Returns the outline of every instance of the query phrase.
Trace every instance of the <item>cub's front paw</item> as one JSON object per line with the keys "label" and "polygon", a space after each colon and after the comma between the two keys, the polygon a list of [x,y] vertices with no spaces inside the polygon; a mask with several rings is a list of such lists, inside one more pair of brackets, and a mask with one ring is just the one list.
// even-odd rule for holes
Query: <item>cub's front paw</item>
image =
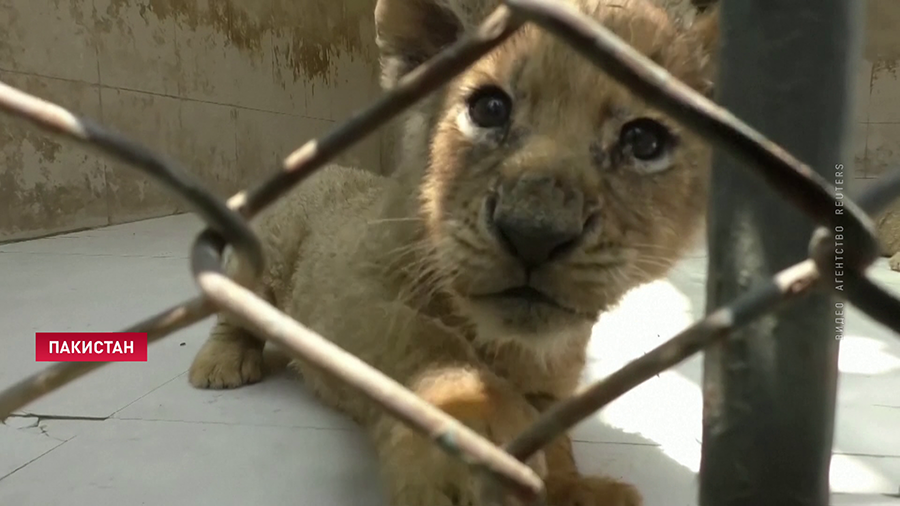
{"label": "cub's front paw", "polygon": [[[430,442],[419,437],[411,435],[391,450],[390,460],[383,463],[388,467],[391,496],[390,506],[482,506],[485,481],[483,475],[475,472],[460,460],[447,454]],[[546,476],[547,468],[544,452],[539,452],[526,462],[542,479]],[[508,438],[496,438],[496,434],[490,434],[491,441],[499,446],[508,442]]]}
{"label": "cub's front paw", "polygon": [[[390,506],[482,506],[484,478],[461,461],[447,454],[430,441],[399,424],[391,423],[388,430],[378,431],[377,439],[391,494]],[[423,388],[420,392],[427,400],[497,445],[502,447],[516,438],[534,422],[538,415],[537,411],[520,396],[497,390],[477,388],[460,381],[447,384],[447,388]],[[547,462],[544,452],[538,452],[525,462],[542,480],[547,474]]]}
{"label": "cub's front paw", "polygon": [[[449,463],[445,461],[442,465],[435,461],[431,466],[421,467],[417,470],[409,469],[405,475],[396,475],[392,481],[390,506],[421,506],[425,505],[444,506],[484,506],[485,488],[486,481],[483,475],[473,473],[460,462]],[[503,506],[516,506],[520,504],[514,498],[503,497]],[[543,460],[543,455],[538,455],[537,461]],[[592,506],[591,502],[583,506]],[[571,503],[572,506],[578,503]]]}
{"label": "cub's front paw", "polygon": [[263,375],[263,357],[261,348],[248,346],[240,341],[230,341],[215,339],[210,339],[203,345],[193,361],[189,371],[189,381],[194,387],[202,389],[226,389],[235,388],[260,381]]}
{"label": "cub's front paw", "polygon": [[895,271],[900,272],[900,253],[896,253],[898,254],[895,254],[889,258],[889,266],[891,270]]}
{"label": "cub's front paw", "polygon": [[609,478],[596,476],[566,475],[559,476],[550,474],[546,481],[548,506],[642,506],[643,500],[636,488],[632,485]]}

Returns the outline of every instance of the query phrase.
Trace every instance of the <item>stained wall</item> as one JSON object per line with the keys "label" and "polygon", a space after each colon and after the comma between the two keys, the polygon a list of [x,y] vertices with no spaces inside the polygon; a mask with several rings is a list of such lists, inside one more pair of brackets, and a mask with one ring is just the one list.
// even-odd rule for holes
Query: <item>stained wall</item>
{"label": "stained wall", "polygon": [[[857,106],[854,124],[855,155],[852,166],[854,174],[849,186],[850,194],[855,194],[869,187],[888,171],[900,170],[900,3],[895,0],[867,0],[867,31],[862,60],[857,81]],[[876,217],[876,225],[886,256],[900,252],[900,200],[884,214]]]}
{"label": "stained wall", "polygon": [[[309,138],[322,135],[342,119],[377,96],[377,62],[372,21],[373,0],[0,0],[0,79],[114,127],[179,160],[219,195],[224,197],[274,171],[287,153]],[[58,137],[50,137],[30,126],[0,115],[0,242],[183,212],[187,209],[146,177],[125,166]],[[900,3],[896,0],[867,0],[867,36],[857,79],[857,106],[853,121],[855,151],[851,189],[855,192],[873,182],[890,167],[900,167]],[[343,157],[342,161],[380,172],[389,171],[390,140],[383,131]],[[900,206],[896,230],[900,241]]]}
{"label": "stained wall", "polygon": [[[224,198],[278,169],[282,158],[308,139],[322,134],[377,95],[377,59],[374,43],[373,0],[0,0],[0,80],[111,126],[176,159]],[[3,115],[0,119],[0,242],[172,214],[188,209],[148,178],[121,163]],[[376,135],[341,159],[374,171],[382,171],[382,135]]]}
{"label": "stained wall", "polygon": [[[858,103],[855,119],[855,135],[856,145],[855,160],[856,178],[861,179],[876,179],[890,168],[900,169],[900,3],[895,0],[867,0],[867,31],[862,63],[859,67],[857,91]],[[862,187],[869,182],[863,181]]]}

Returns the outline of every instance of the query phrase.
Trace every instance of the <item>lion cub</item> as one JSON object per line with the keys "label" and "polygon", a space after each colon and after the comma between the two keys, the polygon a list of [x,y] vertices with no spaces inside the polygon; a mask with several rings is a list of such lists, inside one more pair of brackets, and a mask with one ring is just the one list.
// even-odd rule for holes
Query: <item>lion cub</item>
{"label": "lion cub", "polygon": [[[405,115],[399,167],[390,178],[336,166],[324,168],[253,223],[264,242],[268,266],[255,292],[293,317],[408,387],[415,393],[502,445],[518,435],[551,403],[570,395],[579,383],[593,322],[629,289],[664,275],[691,243],[704,220],[710,151],[702,140],[610,79],[571,49],[534,26],[528,26]],[[294,364],[320,399],[353,417],[368,431],[380,457],[391,506],[434,506],[478,504],[476,482],[467,469],[336,379],[298,359]],[[689,85],[708,94],[716,26],[714,14],[699,17],[690,27],[643,0],[568,0]],[[497,4],[496,0],[378,0],[375,15],[385,89],[482,20]],[[640,505],[640,494],[630,485],[608,478],[579,475],[568,438],[561,438],[528,463],[546,480],[550,506]],[[223,314],[190,369],[190,382],[198,388],[233,388],[262,379],[262,344]]]}

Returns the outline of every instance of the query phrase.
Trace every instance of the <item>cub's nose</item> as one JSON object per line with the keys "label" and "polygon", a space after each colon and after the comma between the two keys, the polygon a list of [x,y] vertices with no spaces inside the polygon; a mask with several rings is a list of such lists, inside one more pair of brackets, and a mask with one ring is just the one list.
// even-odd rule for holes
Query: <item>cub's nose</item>
{"label": "cub's nose", "polygon": [[582,235],[584,227],[583,212],[583,196],[580,191],[566,187],[551,177],[526,177],[501,186],[496,194],[488,199],[488,219],[498,240],[508,252],[529,267],[536,267],[552,260],[570,250]]}
{"label": "cub's nose", "polygon": [[523,220],[518,220],[513,217],[502,217],[494,222],[505,246],[509,253],[522,261],[527,267],[536,267],[549,261],[566,251],[575,244],[580,235],[580,231],[570,231],[558,229],[552,226],[535,225]]}

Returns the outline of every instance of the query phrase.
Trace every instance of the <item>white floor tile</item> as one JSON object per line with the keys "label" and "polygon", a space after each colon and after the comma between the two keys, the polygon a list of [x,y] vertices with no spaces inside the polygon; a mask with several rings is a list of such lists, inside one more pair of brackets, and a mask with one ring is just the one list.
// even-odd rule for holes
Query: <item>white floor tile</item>
{"label": "white floor tile", "polygon": [[[34,334],[39,331],[114,331],[119,330],[198,293],[190,276],[186,260],[181,258],[35,254],[34,253],[0,253],[0,318],[4,325],[3,352],[0,356],[0,386],[6,386],[49,365],[35,361]],[[147,363],[122,363],[109,365],[29,405],[24,411],[42,414],[93,417],[108,416],[185,371],[211,323],[209,319],[149,347]]]}
{"label": "white floor tile", "polygon": [[138,256],[188,258],[192,242],[196,235],[203,227],[202,221],[195,214],[182,214],[169,217],[146,220],[33,240],[0,245],[0,253],[7,252],[61,255],[122,256]]}
{"label": "white floor tile", "polygon": [[263,382],[231,390],[200,390],[189,387],[186,375],[181,376],[135,402],[115,415],[119,419],[158,420],[290,427],[329,428],[354,428],[352,421],[340,414],[325,407],[317,402],[296,376],[287,371],[281,371],[276,375],[266,378]]}
{"label": "white floor tile", "polygon": [[[31,430],[34,421],[27,419],[11,419],[5,424],[0,424],[0,475],[1,481],[6,476],[23,467],[60,445],[63,441],[41,433],[40,430]],[[4,487],[0,481],[0,490]]]}
{"label": "white floor tile", "polygon": [[575,456],[580,468],[586,474],[605,475],[635,484],[643,495],[646,506],[693,506],[696,502],[696,482],[695,473],[673,461],[658,447],[640,445],[583,443],[575,445]]}
{"label": "white floor tile", "polygon": [[364,440],[354,432],[327,430],[300,430],[291,428],[187,423],[107,420],[100,422],[85,422],[80,434],[28,466],[0,481],[0,504],[17,505],[117,506],[126,505],[163,506],[181,505],[206,506],[303,506],[338,505],[383,506],[372,452]]}

